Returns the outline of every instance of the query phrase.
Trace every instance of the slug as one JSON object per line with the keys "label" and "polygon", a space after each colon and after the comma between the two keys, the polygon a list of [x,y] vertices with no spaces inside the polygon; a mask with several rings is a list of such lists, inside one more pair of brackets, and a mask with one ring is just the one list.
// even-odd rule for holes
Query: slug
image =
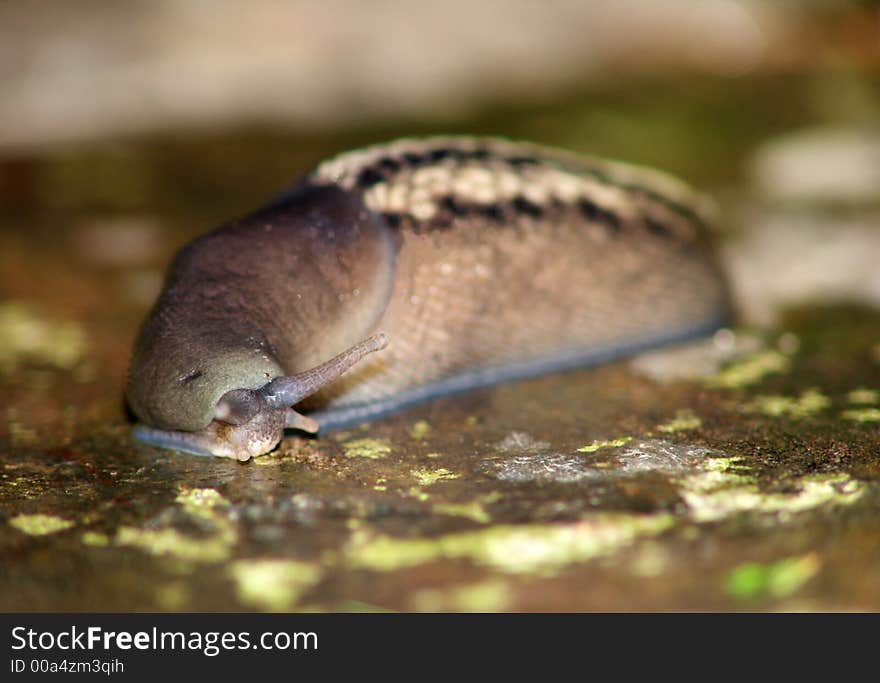
{"label": "slug", "polygon": [[311,432],[333,430],[372,419],[420,401],[497,383],[604,362],[647,349],[710,333],[726,322],[729,309],[727,288],[705,228],[712,215],[710,202],[677,180],[659,172],[529,144],[491,138],[438,138],[400,140],[343,154],[321,164],[268,206],[200,237],[184,247],[173,260],[163,288],[136,341],[125,395],[139,422],[133,432],[142,442],[184,451],[246,460],[274,449],[287,427]]}

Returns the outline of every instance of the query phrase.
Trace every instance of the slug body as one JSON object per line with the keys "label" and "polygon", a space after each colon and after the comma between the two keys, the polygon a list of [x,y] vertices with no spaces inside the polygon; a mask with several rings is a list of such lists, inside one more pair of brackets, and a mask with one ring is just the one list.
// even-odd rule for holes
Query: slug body
{"label": "slug body", "polygon": [[582,157],[529,144],[482,138],[432,138],[400,141],[351,152],[325,162],[269,206],[193,241],[176,256],[161,294],[136,341],[127,391],[128,403],[143,424],[134,428],[140,440],[185,451],[246,459],[273,449],[287,426],[312,431],[341,428],[432,397],[504,381],[596,363],[707,333],[724,323],[728,312],[727,290],[706,236],[707,201],[679,182],[655,171]]}

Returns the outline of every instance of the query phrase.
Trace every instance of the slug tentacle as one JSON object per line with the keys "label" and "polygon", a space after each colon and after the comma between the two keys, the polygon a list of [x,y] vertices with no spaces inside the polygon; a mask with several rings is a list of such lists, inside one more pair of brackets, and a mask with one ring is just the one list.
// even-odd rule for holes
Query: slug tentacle
{"label": "slug tentacle", "polygon": [[294,429],[306,432],[312,434],[319,432],[319,424],[316,420],[298,413],[292,409],[288,409],[286,413],[285,422],[285,428]]}
{"label": "slug tentacle", "polygon": [[307,371],[290,376],[276,377],[258,391],[269,407],[275,409],[292,406],[334,381],[342,374],[369,354],[382,349],[388,344],[386,334],[378,333],[353,346],[327,361]]}

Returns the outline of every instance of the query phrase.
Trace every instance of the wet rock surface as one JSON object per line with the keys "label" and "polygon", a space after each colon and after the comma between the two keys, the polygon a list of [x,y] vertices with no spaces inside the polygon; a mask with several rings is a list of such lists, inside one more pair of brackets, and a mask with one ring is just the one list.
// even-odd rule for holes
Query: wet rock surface
{"label": "wet rock surface", "polygon": [[[864,300],[817,304],[786,302],[765,326],[733,329],[689,349],[467,394],[434,402],[356,429],[315,438],[287,437],[273,454],[244,463],[157,450],[132,441],[121,395],[131,342],[169,256],[187,238],[259,201],[267,186],[277,186],[283,170],[261,142],[236,150],[255,177],[234,196],[210,187],[234,187],[245,171],[225,170],[216,160],[234,152],[216,148],[183,154],[196,172],[171,203],[143,190],[172,167],[158,143],[134,174],[106,172],[108,185],[75,198],[39,194],[47,187],[88,187],[84,180],[51,185],[78,162],[44,161],[5,169],[20,180],[19,204],[3,213],[0,237],[0,396],[0,607],[5,610],[268,610],[673,610],[686,609],[877,610],[880,597],[880,312]],[[130,159],[87,149],[111,169],[133,169]],[[110,226],[115,221],[144,248],[131,252]],[[283,174],[308,164],[294,154]],[[317,147],[298,154],[324,156]],[[110,240],[104,256],[93,253]]]}
{"label": "wet rock surface", "polygon": [[[792,320],[806,343],[791,359],[791,369],[742,390],[707,389],[696,383],[651,385],[622,364],[505,386],[419,408],[356,430],[315,439],[287,438],[278,451],[245,464],[160,451],[131,442],[123,415],[86,417],[92,401],[79,401],[71,434],[8,420],[3,456],[0,602],[11,610],[236,610],[240,609],[551,610],[712,608],[871,609],[878,605],[876,537],[880,530],[880,431],[875,417],[876,395],[858,387],[880,385],[880,364],[873,356],[880,333],[880,315],[832,308]],[[758,394],[792,396],[808,385],[822,387],[828,403],[807,416],[746,409]],[[842,356],[834,338],[843,332],[863,339]],[[662,432],[683,406],[693,419]],[[50,382],[42,392],[66,400]]]}

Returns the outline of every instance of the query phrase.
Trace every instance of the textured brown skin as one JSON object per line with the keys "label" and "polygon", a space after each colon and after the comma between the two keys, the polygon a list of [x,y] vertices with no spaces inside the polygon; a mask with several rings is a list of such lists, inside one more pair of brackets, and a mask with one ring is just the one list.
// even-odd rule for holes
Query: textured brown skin
{"label": "textured brown skin", "polygon": [[[359,340],[378,321],[388,295],[386,282],[393,269],[394,236],[351,195],[331,186],[293,194],[289,200],[218,229],[188,244],[173,261],[164,288],[137,337],[126,395],[133,412],[145,423],[161,429],[196,431],[211,423],[217,402],[227,390],[258,388],[274,377],[311,367],[313,358],[325,360]],[[355,298],[347,295],[358,286],[371,294]],[[346,326],[332,326],[334,320],[350,321]]]}
{"label": "textured brown skin", "polygon": [[[690,328],[694,321],[719,319],[726,306],[726,294],[716,266],[702,239],[673,249],[661,239],[644,234],[630,241],[590,237],[581,220],[570,214],[553,223],[522,216],[515,229],[502,230],[475,218],[460,219],[451,229],[423,234],[405,232],[398,256],[394,292],[376,328],[386,332],[391,342],[385,351],[367,359],[306,403],[312,407],[337,408],[385,399],[405,389],[482,366],[503,366],[527,359],[548,357],[587,347],[610,347]],[[440,264],[454,264],[450,271]]]}
{"label": "textured brown skin", "polygon": [[368,210],[363,192],[378,180],[364,175],[366,187],[337,185],[311,175],[279,202],[192,242],[174,260],[165,286],[136,343],[127,395],[131,408],[144,423],[165,430],[198,431],[211,424],[217,402],[228,390],[261,388],[269,379],[313,367],[378,329],[388,334],[389,348],[367,358],[348,373],[301,405],[324,413],[389,401],[413,388],[483,367],[502,368],[489,378],[505,379],[504,367],[593,348],[614,349],[674,338],[678,332],[720,325],[728,310],[725,284],[697,213],[668,201],[650,185],[631,188],[629,175],[611,186],[626,195],[621,216],[555,200],[539,207],[518,198],[497,210],[451,205],[427,224],[409,215],[393,216]]}

